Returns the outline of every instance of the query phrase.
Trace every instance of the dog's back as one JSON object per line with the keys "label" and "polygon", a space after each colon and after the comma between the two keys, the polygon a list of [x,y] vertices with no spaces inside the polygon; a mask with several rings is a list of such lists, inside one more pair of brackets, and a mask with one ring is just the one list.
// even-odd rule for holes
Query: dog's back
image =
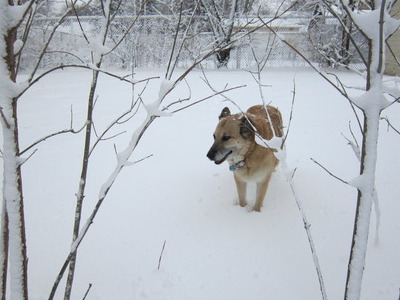
{"label": "dog's back", "polygon": [[257,131],[264,139],[269,140],[273,138],[274,136],[279,137],[283,137],[282,118],[280,111],[276,108],[272,106],[267,105],[268,115],[263,105],[257,105],[249,108],[246,114],[250,120],[252,124],[256,127]]}

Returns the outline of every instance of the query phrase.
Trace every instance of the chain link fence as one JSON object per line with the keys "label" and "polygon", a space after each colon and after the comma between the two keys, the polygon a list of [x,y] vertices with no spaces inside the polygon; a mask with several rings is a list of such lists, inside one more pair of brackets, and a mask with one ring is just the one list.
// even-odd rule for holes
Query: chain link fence
{"label": "chain link fence", "polygon": [[[177,36],[176,31],[177,21],[168,16],[142,16],[137,21],[132,29],[127,31],[134,17],[117,17],[110,28],[106,46],[113,50],[104,57],[103,66],[112,68],[125,69],[136,67],[165,68],[171,56],[171,51],[175,42],[174,58],[179,54],[175,67],[188,67],[215,46],[216,38],[208,28],[206,18],[187,19],[182,21]],[[265,60],[266,67],[277,68],[306,66],[307,62],[280,40],[284,39],[292,45],[313,63],[323,65],[331,65],[333,60],[339,57],[337,46],[341,36],[340,24],[335,19],[326,19],[316,22],[306,18],[293,17],[295,18],[282,18],[271,23],[276,34],[261,26],[259,21],[246,21],[246,26],[235,25],[232,40],[235,39],[226,68],[231,69],[246,69],[251,70],[257,67],[260,62]],[[101,19],[97,17],[82,17],[78,18],[71,17],[58,27],[40,64],[40,68],[49,68],[63,64],[91,64],[91,51],[96,51],[95,47],[98,43]],[[57,21],[51,18],[39,19],[32,25],[30,39],[26,44],[20,64],[20,69],[25,70],[33,68],[39,58],[40,53]],[[350,47],[346,58],[353,67],[360,69],[363,65],[359,53]],[[218,69],[218,62],[214,54],[202,62],[202,67],[209,69]],[[355,33],[356,39],[362,39],[362,35]],[[126,36],[114,50],[116,43]]]}

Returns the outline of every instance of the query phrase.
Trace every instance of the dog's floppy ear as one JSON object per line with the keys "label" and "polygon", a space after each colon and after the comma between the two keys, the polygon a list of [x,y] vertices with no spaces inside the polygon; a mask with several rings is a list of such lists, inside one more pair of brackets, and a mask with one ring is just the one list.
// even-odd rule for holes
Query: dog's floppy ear
{"label": "dog's floppy ear", "polygon": [[226,117],[230,115],[230,111],[228,107],[225,107],[222,111],[219,117],[219,120],[221,120],[221,119]]}
{"label": "dog's floppy ear", "polygon": [[247,139],[252,137],[254,134],[254,130],[252,125],[247,117],[243,116],[242,119],[242,121],[240,127],[240,134],[241,134],[243,138]]}

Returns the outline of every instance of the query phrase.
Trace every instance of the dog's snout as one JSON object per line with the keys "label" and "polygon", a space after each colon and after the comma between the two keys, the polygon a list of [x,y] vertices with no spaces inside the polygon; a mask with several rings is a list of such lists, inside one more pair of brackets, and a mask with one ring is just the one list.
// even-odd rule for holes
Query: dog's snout
{"label": "dog's snout", "polygon": [[216,153],[216,151],[213,147],[208,151],[207,156],[210,160],[214,160]]}

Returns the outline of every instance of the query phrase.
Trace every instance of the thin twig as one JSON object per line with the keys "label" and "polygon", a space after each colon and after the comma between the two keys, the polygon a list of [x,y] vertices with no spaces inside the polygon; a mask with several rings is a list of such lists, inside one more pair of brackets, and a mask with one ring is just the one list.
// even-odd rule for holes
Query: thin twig
{"label": "thin twig", "polygon": [[63,70],[69,68],[84,69],[92,71],[97,71],[102,74],[104,74],[117,79],[121,81],[126,82],[132,84],[136,84],[147,81],[153,79],[158,79],[161,77],[157,76],[151,77],[135,81],[134,81],[127,79],[127,76],[120,76],[110,72],[96,68],[91,65],[87,65],[83,64],[82,65],[76,64],[70,64],[66,65],[62,64],[47,70],[42,73],[33,79],[31,79],[29,86],[22,90],[21,91],[16,97],[19,98],[36,83],[40,81],[43,78],[51,73],[59,70]]}
{"label": "thin twig", "polygon": [[[73,13],[73,9],[69,9],[61,16],[56,25],[53,26],[48,38],[40,52],[40,53],[35,66],[34,66],[33,70],[28,79],[28,82],[31,83],[36,73],[39,69],[39,67],[45,55],[46,54],[50,44],[58,28],[64,23],[68,16],[69,16]],[[74,6],[78,1],[79,0],[74,0],[72,2]],[[85,6],[92,1],[89,1],[82,7],[87,7]],[[33,1],[31,2],[35,2],[37,1]]]}
{"label": "thin twig", "polygon": [[349,122],[349,130],[357,147],[359,150],[360,148],[360,147],[358,143],[357,138],[356,138],[354,133],[351,127],[351,122]]}
{"label": "thin twig", "polygon": [[38,149],[36,149],[25,159],[24,159],[20,162],[19,163],[21,167],[25,162],[26,162],[36,153]]}
{"label": "thin twig", "polygon": [[[171,79],[173,73],[178,63],[178,60],[182,52],[184,45],[185,47],[186,41],[191,37],[188,37],[188,33],[191,26],[191,25],[199,4],[196,1],[196,5],[193,9],[192,15],[187,23],[186,29],[183,35],[183,39],[180,47],[177,54],[176,55],[174,64],[170,72],[170,78],[168,79]],[[182,1],[183,3],[183,0]]]}
{"label": "thin twig", "polygon": [[[336,9],[332,9],[329,0],[323,0],[324,5],[328,8],[329,12],[336,18],[350,39],[355,49],[366,67],[368,64],[367,60],[364,56],[360,48],[357,44],[346,25],[338,14]],[[352,15],[351,12],[348,7],[344,4],[342,0],[340,0],[341,5],[344,9],[349,17],[351,21],[361,33],[365,36],[366,36],[364,32],[359,28],[358,24],[355,23]]]}
{"label": "thin twig", "polygon": [[158,263],[158,267],[157,269],[159,270],[161,266],[161,262],[163,257],[164,249],[165,251],[166,239],[163,244],[161,252],[159,258]]}
{"label": "thin twig", "polygon": [[400,67],[400,61],[398,57],[394,51],[391,46],[388,42],[388,40],[386,40],[386,46],[389,51],[394,59],[398,67]]}
{"label": "thin twig", "polygon": [[391,128],[398,134],[400,134],[400,131],[393,126],[389,120],[387,116],[385,117],[381,117],[381,120],[385,120],[387,123],[389,129],[389,127]]}
{"label": "thin twig", "polygon": [[[27,40],[29,36],[29,34],[33,26],[32,25],[36,14],[40,5],[34,5],[30,10],[29,16],[26,21],[25,24],[21,37],[22,43],[23,41],[22,46],[16,54],[16,65],[15,69],[16,71],[16,75],[18,75],[22,58],[22,54],[24,51],[25,47],[27,44]],[[30,1],[33,3],[36,1]]]}
{"label": "thin twig", "polygon": [[71,2],[71,4],[74,14],[76,18],[81,32],[84,38],[88,45],[90,42],[84,29],[83,28],[79,15],[74,2]]}
{"label": "thin twig", "polygon": [[279,38],[281,42],[288,46],[291,49],[297,54],[315,71],[322,77],[332,86],[341,94],[348,99],[347,93],[341,89],[330,79],[311,62],[304,54],[290,43],[283,38],[281,38],[277,32],[260,16],[258,16],[259,20],[264,24],[264,26]]}
{"label": "thin twig", "polygon": [[[222,90],[223,91],[216,92],[213,94],[191,103],[190,104],[180,108],[173,111],[171,112],[174,113],[181,111],[199,103],[207,100],[218,95],[222,95],[225,93],[236,89],[245,87],[247,85],[240,85],[242,86],[237,86],[230,88]],[[167,106],[164,110],[168,108],[172,105],[176,104],[179,102],[174,102]]]}
{"label": "thin twig", "polygon": [[165,76],[165,80],[166,79],[170,80],[172,75],[172,71],[171,73],[169,72],[173,58],[178,37],[180,26],[181,28],[181,24],[183,9],[183,0],[181,0],[180,7],[178,22],[177,22],[175,34],[169,60]]}
{"label": "thin twig", "polygon": [[87,290],[82,300],[85,300],[89,293],[92,287],[92,283],[89,283],[88,289]]}
{"label": "thin twig", "polygon": [[117,43],[106,53],[104,54],[106,55],[113,52],[126,38],[127,36],[133,28],[136,23],[141,15],[143,14],[144,9],[146,5],[149,0],[144,0],[141,5],[140,10],[137,14],[135,18],[131,23]]}
{"label": "thin twig", "polygon": [[292,178],[288,178],[292,194],[295,200],[302,219],[307,236],[314,263],[318,277],[321,294],[323,300],[327,300],[327,296],[321,268],[320,266],[316,248],[314,244],[313,238],[311,232],[311,224],[309,223],[300,198],[298,197],[296,192],[294,186],[293,180],[294,174],[297,169],[295,169],[292,174]]}
{"label": "thin twig", "polygon": [[[208,79],[205,73],[203,68],[201,68],[202,72],[204,76],[205,77],[201,78],[214,93],[217,93],[217,89],[212,86],[212,85]],[[230,98],[223,93],[221,93],[220,96],[221,96],[227,101],[231,103],[242,113],[244,113],[242,109],[237,104],[234,100]],[[242,86],[245,87],[246,85]],[[226,85],[225,88],[226,90]]]}
{"label": "thin twig", "polygon": [[347,185],[348,185],[350,184],[346,181],[335,175],[322,165],[318,162],[312,158],[310,158],[310,159],[324,170],[330,175],[341,182]]}
{"label": "thin twig", "polygon": [[85,128],[86,124],[83,127],[77,130],[72,129],[67,129],[56,132],[48,135],[40,139],[33,143],[29,146],[23,150],[18,154],[22,155],[23,154],[40,143],[41,143],[52,137],[63,134],[68,133],[77,134],[79,133]]}
{"label": "thin twig", "polygon": [[[105,135],[116,125],[122,124],[126,122],[136,114],[137,110],[130,116],[126,119],[128,120],[124,120],[122,119],[131,114],[135,106],[134,105],[133,103],[127,111],[122,114],[108,125],[104,131],[99,135],[95,134],[97,135],[97,139],[92,146],[89,152],[90,157],[92,153],[100,142],[103,141],[108,140],[117,136],[125,132],[125,131],[107,138],[105,138]],[[141,91],[144,92],[144,91],[145,90]],[[146,86],[147,88],[147,83]]]}
{"label": "thin twig", "polygon": [[148,155],[147,156],[142,158],[138,160],[133,162],[128,162],[128,161],[123,165],[126,166],[131,166],[141,162],[147,159],[152,157],[154,155],[152,154]]}
{"label": "thin twig", "polygon": [[4,108],[0,107],[0,112],[1,118],[2,118],[5,125],[6,125],[7,129],[10,129],[11,128],[9,123],[5,115],[4,114],[3,109]]}
{"label": "thin twig", "polygon": [[293,115],[293,111],[295,99],[296,93],[296,83],[294,78],[293,81],[293,90],[292,92],[293,96],[292,98],[291,109],[288,124],[287,128],[286,133],[282,141],[281,148],[282,150],[284,146],[286,141],[291,127],[291,123]]}

